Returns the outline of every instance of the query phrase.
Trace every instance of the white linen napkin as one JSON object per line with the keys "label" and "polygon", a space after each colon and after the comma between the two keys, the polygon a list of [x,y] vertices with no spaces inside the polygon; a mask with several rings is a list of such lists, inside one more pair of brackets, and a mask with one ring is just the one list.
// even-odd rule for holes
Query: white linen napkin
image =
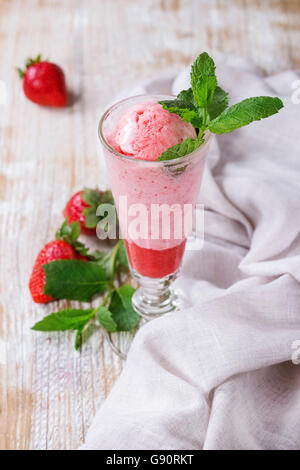
{"label": "white linen napkin", "polygon": [[[235,63],[217,66],[221,86],[230,93],[231,104],[252,95],[280,95],[286,107],[276,115],[213,140],[199,199],[205,206],[205,240],[203,250],[186,252],[180,277],[176,284],[193,303],[191,308],[164,316],[143,326],[134,339],[123,371],[107,400],[96,415],[82,449],[165,449],[300,449],[300,365],[296,365],[300,355],[300,106],[291,102],[292,83],[299,78],[292,70],[266,79],[246,64]],[[143,83],[126,95],[140,93],[176,92],[188,87],[188,74],[186,70],[173,81],[169,78]]]}

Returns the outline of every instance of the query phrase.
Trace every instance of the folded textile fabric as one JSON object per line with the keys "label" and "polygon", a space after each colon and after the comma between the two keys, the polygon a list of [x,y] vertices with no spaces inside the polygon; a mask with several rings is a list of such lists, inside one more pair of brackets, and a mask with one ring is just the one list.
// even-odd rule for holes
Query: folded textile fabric
{"label": "folded textile fabric", "polygon": [[[238,63],[217,66],[218,76],[223,78],[220,84],[229,94],[232,104],[246,97],[261,95],[280,96],[286,107],[277,115],[228,134],[215,137],[210,150],[199,199],[205,206],[205,239],[202,251],[186,251],[177,287],[191,300],[191,307],[154,320],[142,327],[134,339],[123,371],[111,393],[95,417],[82,449],[190,449],[300,449],[300,439],[300,355],[300,104],[294,104],[291,99],[293,82],[299,78],[295,72],[288,71],[266,79],[251,67]],[[167,78],[145,83],[130,93],[177,93],[188,86],[188,75],[186,70],[174,80]]]}

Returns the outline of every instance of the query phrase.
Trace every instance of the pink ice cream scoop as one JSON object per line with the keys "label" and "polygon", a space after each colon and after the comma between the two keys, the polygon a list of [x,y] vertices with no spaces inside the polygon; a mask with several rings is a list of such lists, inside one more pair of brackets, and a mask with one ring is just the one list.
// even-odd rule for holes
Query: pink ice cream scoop
{"label": "pink ice cream scoop", "polygon": [[120,118],[113,132],[107,138],[108,143],[116,150],[125,155],[133,158],[142,160],[155,161],[164,151],[190,137],[195,139],[197,136],[194,127],[190,124],[183,121],[178,115],[170,113],[162,108],[160,104],[154,101],[152,102],[139,103],[129,108]]}

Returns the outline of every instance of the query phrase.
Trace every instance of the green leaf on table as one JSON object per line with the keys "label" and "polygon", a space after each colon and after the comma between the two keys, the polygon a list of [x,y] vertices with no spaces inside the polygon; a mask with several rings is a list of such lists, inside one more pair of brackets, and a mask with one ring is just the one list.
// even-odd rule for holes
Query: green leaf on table
{"label": "green leaf on table", "polygon": [[96,263],[83,261],[75,259],[68,259],[50,262],[49,264],[43,265],[46,277],[46,283],[43,292],[56,299],[60,299],[77,300],[85,302],[89,301],[94,295],[102,292],[106,289],[107,285],[106,273],[104,269]]}
{"label": "green leaf on table", "polygon": [[62,331],[69,330],[80,329],[85,326],[88,322],[95,314],[94,309],[73,309],[69,308],[51,314],[45,317],[40,321],[35,324],[31,330],[48,332],[53,331]]}
{"label": "green leaf on table", "polygon": [[113,319],[117,326],[117,331],[129,331],[136,327],[139,321],[139,316],[133,308],[132,303],[132,297],[136,289],[128,285],[124,285],[118,289],[114,290],[113,295],[112,293],[109,309],[112,315],[112,319]]}
{"label": "green leaf on table", "polygon": [[199,55],[193,64],[191,68],[191,85],[195,101],[199,107],[205,108],[212,102],[213,96],[217,85],[217,81],[215,73],[215,65],[213,60],[205,51]]}
{"label": "green leaf on table", "polygon": [[248,98],[230,107],[213,120],[208,123],[208,127],[211,132],[218,134],[227,133],[246,125],[256,120],[260,120],[276,113],[283,107],[282,101],[276,97],[260,96],[258,97]]}
{"label": "green leaf on table", "polygon": [[208,109],[208,113],[211,120],[214,119],[224,111],[228,106],[228,93],[224,91],[221,87],[217,86],[214,93],[212,101],[209,105],[207,109]]}
{"label": "green leaf on table", "polygon": [[204,141],[204,139],[197,139],[187,138],[181,143],[169,148],[158,157],[158,161],[172,160],[187,155],[195,150],[201,146]]}
{"label": "green leaf on table", "polygon": [[105,306],[100,306],[97,310],[96,312],[98,319],[100,323],[106,330],[110,332],[114,332],[118,331],[118,327],[115,321],[114,321],[112,312]]}

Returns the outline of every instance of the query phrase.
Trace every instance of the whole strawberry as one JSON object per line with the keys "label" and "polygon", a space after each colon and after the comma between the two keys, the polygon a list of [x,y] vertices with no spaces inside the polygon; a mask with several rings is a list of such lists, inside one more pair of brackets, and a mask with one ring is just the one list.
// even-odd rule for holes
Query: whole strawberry
{"label": "whole strawberry", "polygon": [[56,260],[65,259],[74,259],[78,258],[77,254],[73,247],[69,244],[62,240],[55,240],[45,245],[43,249],[39,253],[36,259],[29,282],[29,287],[33,300],[37,303],[46,303],[54,300],[51,296],[44,294],[45,278],[45,273],[42,266]]}
{"label": "whole strawberry", "polygon": [[28,59],[26,62],[26,70],[18,69],[19,74],[23,81],[23,88],[25,96],[30,100],[36,103],[44,106],[63,107],[67,105],[67,92],[64,73],[62,69],[56,64],[46,61],[41,61],[41,55],[38,55],[36,59]]}
{"label": "whole strawberry", "polygon": [[64,217],[67,218],[69,223],[79,221],[82,233],[89,235],[96,235],[96,227],[101,217],[96,215],[97,207],[100,205],[105,203],[114,204],[113,198],[110,190],[102,192],[96,189],[86,188],[74,194],[68,202],[63,212]]}

